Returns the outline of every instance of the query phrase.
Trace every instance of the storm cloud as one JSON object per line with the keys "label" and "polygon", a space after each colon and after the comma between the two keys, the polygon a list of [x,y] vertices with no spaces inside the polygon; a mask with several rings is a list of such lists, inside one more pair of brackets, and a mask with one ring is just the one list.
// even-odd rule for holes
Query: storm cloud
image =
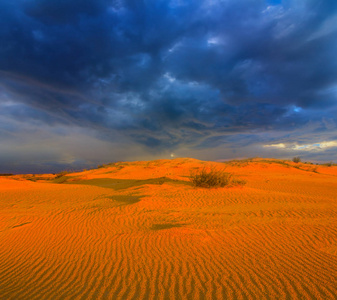
{"label": "storm cloud", "polygon": [[[70,0],[5,0],[0,3],[0,109],[1,164],[9,171],[14,161],[28,160],[38,162],[38,158],[22,155],[28,144],[42,150],[45,164],[62,164],[61,146],[71,136],[81,136],[81,141],[95,141],[102,154],[96,159],[75,149],[86,146],[73,138],[71,163],[86,165],[86,160],[93,163],[108,159],[108,152],[121,159],[160,157],[163,153],[175,152],[209,160],[240,156],[253,156],[260,152],[270,156],[292,155],[291,148],[282,150],[263,146],[284,143],[291,145],[312,144],[337,140],[336,120],[337,104],[337,1],[317,1],[207,0],[203,1],[165,0],[148,1]],[[321,155],[313,154],[314,159],[329,160],[337,159],[336,153],[330,150],[325,153]],[[119,147],[132,147],[138,151],[123,155]],[[56,146],[42,147],[54,140],[60,141]],[[46,144],[41,136],[48,136]],[[311,157],[306,151],[303,155]]]}

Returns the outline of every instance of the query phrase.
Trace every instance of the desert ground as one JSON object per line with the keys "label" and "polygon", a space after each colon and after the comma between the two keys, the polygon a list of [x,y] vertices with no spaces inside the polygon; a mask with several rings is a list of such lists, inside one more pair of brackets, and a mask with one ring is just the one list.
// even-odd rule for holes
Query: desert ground
{"label": "desert ground", "polygon": [[[224,163],[207,162],[186,158],[177,159],[106,164],[96,169],[74,173],[54,175],[17,175],[0,177],[0,299],[227,299],[337,299],[337,166],[316,165],[271,159],[254,159]],[[211,189],[192,186],[190,180],[190,173],[206,166],[223,169],[246,181],[246,185]]]}

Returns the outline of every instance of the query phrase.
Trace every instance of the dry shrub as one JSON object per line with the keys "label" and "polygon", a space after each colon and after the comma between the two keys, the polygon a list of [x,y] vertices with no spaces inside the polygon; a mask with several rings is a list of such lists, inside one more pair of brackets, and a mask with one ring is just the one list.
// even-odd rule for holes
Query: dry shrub
{"label": "dry shrub", "polygon": [[193,184],[197,187],[211,188],[214,187],[223,187],[227,186],[228,187],[240,185],[244,185],[246,182],[243,180],[236,178],[232,173],[226,172],[223,170],[217,170],[213,168],[208,169],[204,167],[204,168],[201,169],[197,171],[192,172],[191,175],[190,179]]}
{"label": "dry shrub", "polygon": [[297,157],[293,157],[292,161],[295,163],[297,163],[301,162],[301,159],[298,155]]}
{"label": "dry shrub", "polygon": [[60,177],[66,176],[64,175],[71,173],[68,171],[61,171],[60,173],[56,174],[55,179],[62,178]]}

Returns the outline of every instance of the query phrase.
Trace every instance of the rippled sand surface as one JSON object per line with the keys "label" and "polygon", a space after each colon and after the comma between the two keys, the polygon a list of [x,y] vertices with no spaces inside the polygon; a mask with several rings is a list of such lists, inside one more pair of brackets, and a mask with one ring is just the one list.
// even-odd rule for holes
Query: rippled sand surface
{"label": "rippled sand surface", "polygon": [[[0,299],[233,299],[337,299],[337,167],[328,167],[286,163],[275,160],[256,160],[229,164],[204,162],[191,159],[177,159],[145,162],[119,163],[54,179],[52,175],[43,177],[23,176],[0,177]],[[188,179],[191,171],[210,165],[232,172],[247,182],[245,186],[229,188],[205,189],[192,187]]]}

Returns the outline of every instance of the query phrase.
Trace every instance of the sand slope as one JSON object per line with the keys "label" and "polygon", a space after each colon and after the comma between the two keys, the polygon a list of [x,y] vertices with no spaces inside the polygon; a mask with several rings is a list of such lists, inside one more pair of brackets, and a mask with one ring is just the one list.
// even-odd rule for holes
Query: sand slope
{"label": "sand slope", "polygon": [[315,170],[310,166],[300,164],[295,166],[265,160],[227,164],[227,170],[248,181],[244,187],[209,189],[195,188],[190,185],[188,179],[191,170],[205,166],[213,165],[222,168],[225,164],[203,162],[191,159],[177,159],[148,162],[120,163],[80,173],[70,174],[58,180],[62,184],[44,180],[33,182],[24,177],[0,178],[0,299],[286,299],[337,299],[337,167],[319,167]]}

